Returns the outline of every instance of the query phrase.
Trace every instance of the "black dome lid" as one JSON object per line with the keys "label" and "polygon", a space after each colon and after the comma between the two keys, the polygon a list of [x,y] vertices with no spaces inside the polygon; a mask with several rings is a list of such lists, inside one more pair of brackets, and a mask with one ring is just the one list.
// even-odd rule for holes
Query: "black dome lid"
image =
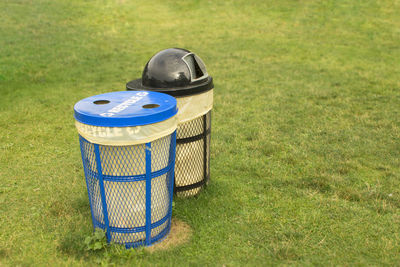
{"label": "black dome lid", "polygon": [[213,88],[212,78],[208,74],[205,66],[202,60],[196,55],[185,49],[175,48],[172,48],[163,50],[154,55],[147,63],[143,71],[141,79],[138,79],[128,82],[126,86],[127,90],[144,90],[162,92],[174,96],[186,96],[201,93],[209,90]]}

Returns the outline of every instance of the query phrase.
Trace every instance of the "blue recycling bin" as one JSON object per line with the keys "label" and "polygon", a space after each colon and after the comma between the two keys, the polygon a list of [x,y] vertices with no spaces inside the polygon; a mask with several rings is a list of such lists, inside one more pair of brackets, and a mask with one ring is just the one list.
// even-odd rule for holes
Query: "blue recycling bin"
{"label": "blue recycling bin", "polygon": [[174,177],[175,151],[176,144],[177,110],[176,100],[172,97],[162,93],[138,91],[134,92],[124,91],[98,95],[86,98],[75,104],[74,108],[75,124],[79,134],[82,159],[94,228],[105,229],[108,241],[123,244],[128,248],[144,245],[148,246],[162,239],[169,233],[171,224],[172,201]]}

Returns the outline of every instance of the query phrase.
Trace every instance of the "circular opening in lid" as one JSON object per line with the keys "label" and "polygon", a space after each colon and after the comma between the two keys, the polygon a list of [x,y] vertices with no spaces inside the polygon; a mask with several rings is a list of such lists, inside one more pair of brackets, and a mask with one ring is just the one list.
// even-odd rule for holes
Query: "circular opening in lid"
{"label": "circular opening in lid", "polygon": [[110,103],[110,101],[108,100],[97,100],[93,102],[93,103],[97,105],[101,105]]}
{"label": "circular opening in lid", "polygon": [[156,108],[160,106],[161,105],[155,104],[145,104],[147,105],[143,105],[142,108],[149,109]]}

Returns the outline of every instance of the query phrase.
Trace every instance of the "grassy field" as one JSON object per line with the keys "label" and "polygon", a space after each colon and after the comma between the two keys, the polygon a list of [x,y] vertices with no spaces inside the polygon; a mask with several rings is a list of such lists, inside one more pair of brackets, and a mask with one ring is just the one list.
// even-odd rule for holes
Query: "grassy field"
{"label": "grassy field", "polygon": [[[110,264],[239,266],[244,265],[399,265],[400,259],[400,0],[376,1],[332,0],[310,1],[281,0],[271,1],[158,1],[1,0],[0,8],[0,265],[55,266]],[[173,216],[189,224],[194,232],[188,243],[167,251],[150,253],[142,249],[124,251],[114,246],[98,251],[86,251],[84,241],[92,232],[90,212],[73,115],[73,106],[78,100],[96,94],[124,89],[127,81],[139,77],[147,60],[156,52],[169,47],[185,47],[201,56],[215,82],[212,137],[211,182],[206,191],[195,199],[175,199]]]}

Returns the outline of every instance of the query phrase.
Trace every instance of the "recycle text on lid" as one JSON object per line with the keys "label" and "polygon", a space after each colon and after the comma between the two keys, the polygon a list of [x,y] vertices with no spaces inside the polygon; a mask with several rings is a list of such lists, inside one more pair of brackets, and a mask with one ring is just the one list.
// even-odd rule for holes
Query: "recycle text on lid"
{"label": "recycle text on lid", "polygon": [[134,104],[140,100],[144,98],[143,97],[148,95],[148,92],[138,92],[137,94],[131,97],[127,100],[120,104],[112,108],[106,112],[104,113],[99,114],[100,116],[107,117],[111,117],[120,112],[124,110],[130,106]]}

